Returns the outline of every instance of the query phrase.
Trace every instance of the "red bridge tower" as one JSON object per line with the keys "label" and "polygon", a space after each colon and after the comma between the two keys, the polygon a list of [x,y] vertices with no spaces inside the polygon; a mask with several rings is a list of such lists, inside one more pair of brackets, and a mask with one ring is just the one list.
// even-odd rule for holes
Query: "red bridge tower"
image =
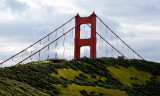
{"label": "red bridge tower", "polygon": [[[74,58],[80,58],[80,48],[83,46],[90,46],[90,57],[96,57],[96,15],[94,12],[88,17],[80,17],[79,14],[76,15],[75,20],[75,27],[76,25],[75,30],[75,34],[74,49]],[[80,25],[83,24],[88,24],[90,23],[91,25],[91,37],[88,39],[80,39]]]}

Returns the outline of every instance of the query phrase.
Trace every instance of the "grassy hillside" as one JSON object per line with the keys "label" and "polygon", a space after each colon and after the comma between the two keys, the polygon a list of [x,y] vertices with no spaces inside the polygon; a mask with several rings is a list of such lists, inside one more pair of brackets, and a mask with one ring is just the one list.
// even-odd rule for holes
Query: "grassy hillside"
{"label": "grassy hillside", "polygon": [[139,60],[128,60],[109,58],[87,58],[83,57],[85,58],[70,60],[72,61],[62,60],[53,60],[33,62],[23,65],[16,66],[5,68],[0,68],[0,96],[38,96],[94,96],[144,96],[142,95],[151,96],[159,96],[160,92],[160,64],[158,63],[151,62]]}

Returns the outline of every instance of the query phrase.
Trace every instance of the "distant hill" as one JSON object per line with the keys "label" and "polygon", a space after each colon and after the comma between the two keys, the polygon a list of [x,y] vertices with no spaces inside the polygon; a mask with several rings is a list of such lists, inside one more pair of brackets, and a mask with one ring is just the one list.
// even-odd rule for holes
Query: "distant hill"
{"label": "distant hill", "polygon": [[16,66],[4,68],[0,68],[0,96],[58,96],[114,96],[160,96],[160,63],[138,60],[127,60],[123,59],[105,58],[89,58],[83,57],[85,58],[75,59],[69,61],[61,59],[57,60],[53,60],[33,62],[23,65]]}

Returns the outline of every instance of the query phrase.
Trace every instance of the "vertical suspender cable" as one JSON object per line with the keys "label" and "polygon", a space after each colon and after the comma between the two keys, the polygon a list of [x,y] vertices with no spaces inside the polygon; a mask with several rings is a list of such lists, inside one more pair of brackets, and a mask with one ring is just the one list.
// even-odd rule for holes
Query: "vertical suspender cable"
{"label": "vertical suspender cable", "polygon": [[13,57],[12,60],[12,67],[14,65],[13,62]]}
{"label": "vertical suspender cable", "polygon": [[[70,43],[71,39],[71,32],[70,30],[68,38],[69,40],[69,47],[67,48],[69,51],[69,55],[68,59],[72,58],[71,57],[71,52],[70,54],[71,47]],[[71,26],[71,20],[69,23],[69,29]]]}
{"label": "vertical suspender cable", "polygon": [[[101,43],[99,43],[99,48],[100,46],[99,50],[100,49],[99,53],[99,57],[101,57]],[[101,42],[101,38],[99,38],[99,42]]]}
{"label": "vertical suspender cable", "polygon": [[122,44],[122,54],[124,54],[124,50],[123,41]]}
{"label": "vertical suspender cable", "polygon": [[[32,57],[30,57],[31,63],[32,61]],[[32,53],[32,48],[31,50],[31,55]]]}
{"label": "vertical suspender cable", "polygon": [[[71,55],[72,55],[71,51],[72,51],[71,43],[72,39],[71,34],[72,31],[70,31],[69,35],[70,33],[69,37],[70,41],[69,40],[70,48],[69,46],[70,52],[70,58],[69,56],[70,60],[72,59]],[[71,20],[70,22],[70,28],[71,26]]]}
{"label": "vertical suspender cable", "polygon": [[[73,30],[71,30],[72,31],[72,34],[71,35],[72,35],[72,41],[71,41],[72,50],[74,50],[74,47],[73,46],[74,46],[73,43],[74,42],[74,37],[73,37]],[[73,55],[74,53],[72,53],[72,59],[73,59]],[[74,51],[73,51],[74,52]]]}
{"label": "vertical suspender cable", "polygon": [[134,52],[132,52],[133,54],[133,58],[131,59],[134,59]]}
{"label": "vertical suspender cable", "polygon": [[[113,48],[111,46],[111,58],[113,55]],[[113,41],[112,33],[111,35],[111,42],[113,42],[112,39]]]}
{"label": "vertical suspender cable", "polygon": [[[100,37],[101,47],[101,51],[100,49],[101,54],[100,57],[102,57],[102,52],[103,54],[102,47],[102,39]],[[101,21],[100,23],[100,35],[101,33]]]}
{"label": "vertical suspender cable", "polygon": [[[107,47],[107,43],[104,45],[106,45],[105,52],[106,57],[108,57]],[[107,27],[106,29],[106,39],[107,37]]]}
{"label": "vertical suspender cable", "polygon": [[[47,60],[49,60],[49,47],[48,45],[48,49],[47,52],[48,50]],[[48,37],[48,44],[49,42],[49,35]]]}
{"label": "vertical suspender cable", "polygon": [[101,49],[102,53],[102,58],[104,54],[104,49],[103,51],[104,47],[103,49],[103,43],[104,41],[102,39],[102,51]]}
{"label": "vertical suspender cable", "polygon": [[23,60],[23,52],[21,53],[22,55],[21,56]]}
{"label": "vertical suspender cable", "polygon": [[66,49],[65,45],[66,37],[68,35],[64,35],[64,51],[63,58],[66,58],[64,57],[65,55]]}
{"label": "vertical suspender cable", "polygon": [[103,55],[103,46],[102,42],[103,42],[102,38],[100,38],[101,40],[101,58]]}
{"label": "vertical suspender cable", "polygon": [[[65,43],[64,45],[65,40],[65,36],[64,34],[63,42],[63,46],[64,48],[62,57],[64,60],[65,48]],[[64,33],[64,26],[63,28],[63,35]]]}
{"label": "vertical suspender cable", "polygon": [[[57,57],[57,41],[56,39],[55,49],[55,59],[59,59]],[[56,37],[57,39],[57,30],[56,32]]]}
{"label": "vertical suspender cable", "polygon": [[128,48],[128,60],[129,58],[129,46]]}
{"label": "vertical suspender cable", "polygon": [[[40,60],[40,56],[41,54],[39,50],[39,52],[39,62]],[[41,41],[39,42],[40,46],[40,50],[41,48]]]}
{"label": "vertical suspender cable", "polygon": [[70,36],[70,58],[72,61],[72,50],[73,52],[72,47],[72,37],[73,39],[72,35],[72,31],[71,29]]}
{"label": "vertical suspender cable", "polygon": [[[107,42],[106,45],[106,52],[105,52],[107,57],[108,57],[108,53]],[[108,31],[107,33],[107,27],[106,30],[106,38],[107,40],[107,35]]]}
{"label": "vertical suspender cable", "polygon": [[[118,37],[117,39],[117,50],[118,48]],[[117,53],[117,59],[118,57],[118,51]]]}
{"label": "vertical suspender cable", "polygon": [[22,55],[21,56],[23,61],[23,52],[21,53]]}

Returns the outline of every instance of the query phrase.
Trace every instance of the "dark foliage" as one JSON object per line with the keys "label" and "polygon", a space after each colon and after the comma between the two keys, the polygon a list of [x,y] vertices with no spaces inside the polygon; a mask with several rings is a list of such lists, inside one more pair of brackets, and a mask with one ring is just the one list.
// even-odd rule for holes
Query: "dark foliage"
{"label": "dark foliage", "polygon": [[84,96],[89,96],[87,92],[84,90],[80,90],[80,93]]}
{"label": "dark foliage", "polygon": [[[155,76],[160,76],[160,64],[158,63],[151,62],[140,60],[128,60],[124,59],[106,58],[88,58],[84,57],[79,59],[74,59],[70,61],[62,60],[53,60],[51,59],[49,63],[40,62],[36,64],[33,62],[24,65],[16,66],[5,68],[0,68],[0,77],[16,80],[20,82],[28,84],[33,87],[45,93],[49,94],[53,96],[60,94],[60,90],[56,89],[52,84],[60,84],[67,88],[68,84],[70,84],[74,83],[83,86],[98,86],[110,89],[116,89],[126,91],[129,95],[140,96],[159,96],[160,92],[160,83],[156,81],[155,77],[152,78],[151,81],[147,82],[148,83],[144,85],[132,84],[133,87],[125,87],[120,81],[113,77],[109,71],[106,67],[108,66],[112,66],[117,67],[117,65],[119,66],[128,67],[132,66],[136,68],[138,70],[149,72],[153,74]],[[74,70],[80,70],[85,73],[85,74],[80,73],[78,77],[77,75],[74,80],[69,80],[63,77],[53,77],[49,75],[54,72],[56,74],[58,74],[58,69],[62,69],[64,68],[71,68]],[[88,81],[87,80],[87,76],[84,75],[88,73],[91,77],[92,78],[96,78],[96,76],[104,77],[107,79],[104,81],[100,80],[92,81],[94,82]],[[88,93],[84,90],[80,90],[81,94],[85,96],[94,96],[95,92],[93,91],[89,93]],[[138,78],[134,77],[129,78],[133,80],[138,80]],[[99,93],[99,96],[103,96],[105,94]]]}
{"label": "dark foliage", "polygon": [[139,84],[132,84],[133,87],[131,87],[127,89],[126,88],[126,92],[130,94],[130,95],[139,96],[159,96],[160,92],[160,83],[157,82],[154,76],[153,79],[152,77],[150,82],[147,82],[147,84],[137,85]]}

